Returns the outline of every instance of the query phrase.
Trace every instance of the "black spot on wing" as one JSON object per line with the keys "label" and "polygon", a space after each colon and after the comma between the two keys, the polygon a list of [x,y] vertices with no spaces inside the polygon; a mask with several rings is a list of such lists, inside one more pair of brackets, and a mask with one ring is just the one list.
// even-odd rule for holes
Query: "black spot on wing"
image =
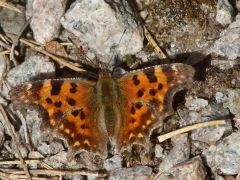
{"label": "black spot on wing", "polygon": [[83,130],[86,129],[86,125],[84,124],[82,125],[81,126],[81,127]]}
{"label": "black spot on wing", "polygon": [[145,70],[144,69],[144,73],[147,77],[150,83],[157,82],[157,77],[155,75],[155,71],[153,67]]}
{"label": "black spot on wing", "polygon": [[59,94],[61,90],[62,84],[63,86],[63,81],[51,81],[52,88],[51,91],[51,95],[59,95]]}
{"label": "black spot on wing", "polygon": [[141,90],[138,90],[137,94],[138,98],[142,97],[144,94],[145,93]]}
{"label": "black spot on wing", "polygon": [[136,120],[133,118],[132,118],[131,122],[134,124]]}
{"label": "black spot on wing", "polygon": [[158,90],[161,90],[163,88],[163,84],[159,83],[158,86]]}
{"label": "black spot on wing", "polygon": [[134,106],[132,106],[130,112],[131,110],[131,114],[135,114],[135,110]]}
{"label": "black spot on wing", "polygon": [[81,111],[80,115],[80,119],[83,120],[85,119],[85,115],[83,111]]}
{"label": "black spot on wing", "polygon": [[79,110],[75,110],[70,113],[75,117],[79,114]]}
{"label": "black spot on wing", "polygon": [[134,81],[134,85],[139,85],[140,84],[140,80],[138,80],[138,75],[134,75],[132,79]]}
{"label": "black spot on wing", "polygon": [[46,101],[48,104],[52,104],[53,103],[51,99],[52,98],[47,98]]}
{"label": "black spot on wing", "polygon": [[68,100],[68,104],[71,106],[75,106],[76,104],[76,103],[75,99],[71,98]]}
{"label": "black spot on wing", "polygon": [[54,103],[54,106],[58,108],[61,107],[62,103],[61,101],[58,101]]}
{"label": "black spot on wing", "polygon": [[155,96],[157,92],[158,91],[154,89],[150,89],[149,92],[150,95]]}
{"label": "black spot on wing", "polygon": [[137,109],[141,109],[142,105],[143,107],[142,103],[136,103],[136,105],[135,105]]}
{"label": "black spot on wing", "polygon": [[70,93],[75,93],[76,91],[77,84],[76,86],[76,84],[72,82],[72,83],[69,84],[73,87],[71,88],[70,89]]}

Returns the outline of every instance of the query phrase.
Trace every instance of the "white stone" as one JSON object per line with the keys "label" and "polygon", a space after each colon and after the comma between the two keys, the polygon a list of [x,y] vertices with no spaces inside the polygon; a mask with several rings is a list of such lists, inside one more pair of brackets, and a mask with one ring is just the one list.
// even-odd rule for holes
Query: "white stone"
{"label": "white stone", "polygon": [[233,19],[234,12],[233,8],[229,2],[227,1],[229,0],[218,0],[217,9],[216,21],[222,25],[224,26],[232,23]]}
{"label": "white stone", "polygon": [[113,1],[95,0],[96,1],[82,0],[77,0],[72,4],[70,8],[65,15],[61,20],[62,25],[70,32],[76,36],[83,42],[88,45],[100,61],[105,62],[111,64],[118,63],[113,61],[115,55],[121,58],[121,57],[127,54],[134,54],[142,49],[143,46],[142,41],[143,40],[142,31],[140,24],[137,20],[137,18],[131,9],[128,5],[126,1],[121,1],[117,0]]}
{"label": "white stone", "polygon": [[194,99],[190,99],[190,98],[186,100],[185,106],[190,110],[197,111],[198,111],[207,106],[208,105],[208,101],[207,100],[196,97]]}
{"label": "white stone", "polygon": [[239,152],[240,146],[240,131],[236,131],[238,132],[233,133],[229,136],[223,139],[217,146],[216,153],[214,158],[216,167],[223,173],[226,175],[234,175],[240,172],[240,168],[239,164],[240,160],[240,150]]}
{"label": "white stone", "polygon": [[57,38],[61,27],[60,20],[64,13],[66,4],[66,0],[32,0],[34,1],[29,1],[27,7],[27,13],[26,13],[28,17],[30,16],[32,17],[30,25],[33,31],[34,35],[36,41],[43,44],[52,40],[55,38]]}

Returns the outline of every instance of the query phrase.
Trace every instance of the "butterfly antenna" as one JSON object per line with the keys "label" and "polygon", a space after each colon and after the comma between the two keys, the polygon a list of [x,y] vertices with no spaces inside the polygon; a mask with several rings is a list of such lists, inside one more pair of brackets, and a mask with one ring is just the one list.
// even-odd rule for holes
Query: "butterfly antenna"
{"label": "butterfly antenna", "polygon": [[[117,45],[117,48],[121,42],[124,35],[127,29],[128,28],[125,28],[121,36]],[[113,59],[117,52],[116,49],[115,51],[112,55],[109,60],[110,61]]]}
{"label": "butterfly antenna", "polygon": [[68,38],[78,50],[80,50],[83,55],[90,63],[93,67],[100,67],[98,65],[94,63],[94,61],[90,59],[82,49],[76,45],[70,37],[68,37]]}
{"label": "butterfly antenna", "polygon": [[[124,55],[125,53],[126,52],[128,48],[130,43],[129,42],[125,48],[125,50]],[[130,41],[132,39],[133,35],[133,34],[132,32],[131,38],[130,36]],[[134,28],[133,33],[135,30],[136,31],[138,26],[135,28]]]}
{"label": "butterfly antenna", "polygon": [[[96,65],[93,61],[85,55],[87,59],[89,59],[90,62],[94,65],[94,67],[100,67],[102,65],[102,66],[106,66],[102,64],[106,64],[106,63],[102,63],[98,61]],[[105,55],[107,55],[104,53],[103,49],[99,46],[95,44],[96,47]],[[89,40],[89,42],[94,43],[91,41],[91,39],[86,36],[85,36]],[[83,54],[85,54],[84,52]],[[107,56],[108,56],[108,55]],[[107,66],[107,65],[106,65]]]}

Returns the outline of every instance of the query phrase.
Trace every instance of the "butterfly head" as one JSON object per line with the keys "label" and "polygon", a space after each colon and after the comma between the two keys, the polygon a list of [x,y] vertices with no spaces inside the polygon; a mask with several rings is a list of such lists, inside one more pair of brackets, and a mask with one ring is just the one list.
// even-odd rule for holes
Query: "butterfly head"
{"label": "butterfly head", "polygon": [[107,69],[102,69],[99,73],[99,79],[103,79],[111,77],[111,71]]}

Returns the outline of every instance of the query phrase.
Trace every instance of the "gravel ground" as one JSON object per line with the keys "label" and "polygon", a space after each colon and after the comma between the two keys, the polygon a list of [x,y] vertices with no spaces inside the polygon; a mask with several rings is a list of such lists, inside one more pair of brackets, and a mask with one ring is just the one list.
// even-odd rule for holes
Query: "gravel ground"
{"label": "gravel ground", "polygon": [[[95,172],[106,173],[107,177],[98,177],[94,174],[84,175],[65,175],[62,179],[131,179],[190,180],[194,179],[203,180],[240,180],[240,154],[239,150],[240,142],[240,84],[240,47],[240,15],[240,0],[194,0],[190,1],[172,0],[159,1],[153,0],[145,1],[137,0],[134,5],[140,15],[145,26],[166,55],[167,59],[160,59],[154,51],[154,47],[146,40],[139,18],[126,2],[116,0],[111,2],[99,0],[93,1],[79,0],[74,2],[62,0],[54,1],[46,1],[29,0],[26,5],[24,1],[14,2],[14,6],[21,10],[23,14],[4,8],[0,8],[0,22],[1,32],[17,34],[31,16],[30,26],[23,33],[23,37],[29,40],[35,41],[49,52],[62,57],[74,66],[82,68],[90,72],[98,73],[100,63],[107,63],[110,70],[114,72],[114,76],[119,76],[118,73],[159,64],[172,63],[183,63],[191,65],[195,70],[194,82],[189,90],[182,91],[176,94],[173,101],[174,115],[166,117],[163,124],[163,128],[155,129],[152,134],[150,152],[146,152],[146,147],[134,146],[131,152],[117,154],[109,149],[109,155],[106,159],[83,152],[69,159],[70,149],[63,139],[52,136],[52,131],[42,131],[40,127],[43,120],[38,118],[38,114],[34,111],[27,110],[19,111],[13,111],[11,102],[8,92],[11,88],[23,82],[47,79],[84,77],[81,73],[72,70],[43,54],[20,42],[15,48],[20,54],[14,58],[20,65],[16,66],[9,60],[9,56],[0,56],[0,71],[2,75],[2,81],[0,101],[6,110],[14,128],[19,149],[24,159],[40,159],[55,169],[73,170],[86,169]],[[18,158],[17,152],[3,116],[0,114],[0,161],[14,160]],[[157,136],[189,125],[221,119],[225,120],[225,124],[202,128],[178,135],[161,143],[157,142]],[[4,167],[15,169],[21,166],[7,163],[0,166],[0,173]],[[28,169],[41,169],[42,165],[35,163],[31,163]],[[68,42],[64,47],[58,42]],[[75,45],[70,45],[69,37]]]}

